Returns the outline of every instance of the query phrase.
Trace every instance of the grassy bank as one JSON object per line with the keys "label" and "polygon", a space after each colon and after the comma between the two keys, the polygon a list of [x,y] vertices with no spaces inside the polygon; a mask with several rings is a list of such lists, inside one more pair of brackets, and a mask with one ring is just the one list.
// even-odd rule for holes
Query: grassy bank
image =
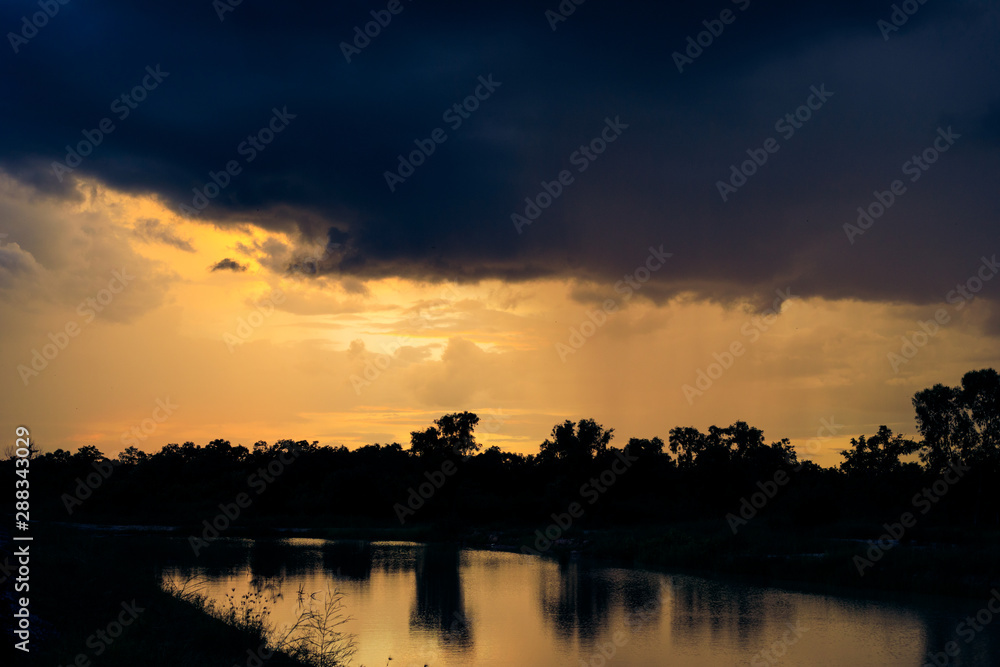
{"label": "grassy bank", "polygon": [[[181,601],[160,589],[157,566],[157,538],[133,535],[105,536],[92,532],[35,525],[31,545],[30,607],[33,615],[30,655],[16,651],[15,664],[54,666],[98,664],[102,666],[226,667],[249,664],[251,655],[261,652],[261,637],[233,627],[204,613],[203,608]],[[303,667],[301,663],[279,653],[267,660],[268,667]]]}

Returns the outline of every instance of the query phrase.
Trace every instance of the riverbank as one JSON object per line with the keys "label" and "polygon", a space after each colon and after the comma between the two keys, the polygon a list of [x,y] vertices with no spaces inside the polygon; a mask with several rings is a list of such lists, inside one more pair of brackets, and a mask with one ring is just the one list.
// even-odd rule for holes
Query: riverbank
{"label": "riverbank", "polygon": [[846,589],[859,592],[882,591],[970,597],[977,599],[1000,584],[1000,536],[995,532],[980,534],[973,538],[947,530],[927,531],[908,541],[884,540],[864,527],[846,527],[830,532],[789,531],[762,526],[747,527],[736,535],[711,525],[689,524],[658,528],[589,531],[576,535],[570,534],[548,550],[558,555],[577,553],[642,568],[678,570],[700,574],[737,576],[768,585],[835,592]]}
{"label": "riverbank", "polygon": [[[157,557],[159,538],[131,533],[110,537],[104,533],[36,523],[32,525],[30,590],[31,630],[30,653],[16,652],[16,665],[80,665],[166,667],[211,667],[260,664],[251,658],[265,653],[259,636],[239,630],[205,613],[201,608],[175,598],[160,587]],[[304,667],[284,654],[275,654],[266,661],[269,667]],[[11,556],[9,552],[0,555],[0,562]],[[5,535],[3,544],[11,544]]]}

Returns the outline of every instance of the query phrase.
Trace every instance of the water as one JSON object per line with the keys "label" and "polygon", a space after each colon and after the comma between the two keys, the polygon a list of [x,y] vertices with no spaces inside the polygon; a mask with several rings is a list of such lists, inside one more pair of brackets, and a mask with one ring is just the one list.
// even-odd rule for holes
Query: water
{"label": "water", "polygon": [[[193,562],[173,565],[165,570],[165,579],[199,578],[210,598],[224,602],[226,594],[259,592],[270,600],[272,622],[290,626],[309,602],[317,606],[331,588],[341,591],[349,621],[338,629],[355,634],[357,650],[351,664],[372,667],[458,667],[514,666],[525,667],[617,667],[735,665],[923,666],[937,652],[940,665],[1000,665],[1000,619],[978,631],[958,624],[987,605],[989,593],[979,600],[879,596],[865,599],[789,591],[725,580],[594,565],[579,559],[565,562],[514,553],[472,550],[399,542],[355,542],[290,539],[286,540],[221,540]],[[944,663],[946,644],[954,640],[961,653]]]}

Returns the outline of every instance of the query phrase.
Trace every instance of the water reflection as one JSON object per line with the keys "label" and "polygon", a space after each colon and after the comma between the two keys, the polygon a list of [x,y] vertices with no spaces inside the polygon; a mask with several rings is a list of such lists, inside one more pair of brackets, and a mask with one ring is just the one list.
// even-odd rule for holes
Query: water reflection
{"label": "water reflection", "polygon": [[564,641],[577,637],[592,641],[608,620],[608,609],[611,599],[611,586],[602,573],[582,564],[576,558],[559,563],[557,572],[542,571],[540,602],[546,620],[552,623],[557,634]]}
{"label": "water reflection", "polygon": [[631,632],[643,633],[647,628],[654,628],[660,625],[664,601],[670,595],[669,588],[664,585],[662,576],[640,571],[635,572],[619,571],[625,574],[621,576],[620,593],[620,600],[624,616],[623,624]]}
{"label": "water reflection", "polygon": [[734,638],[742,649],[748,649],[763,642],[763,633],[769,625],[779,625],[793,621],[796,617],[795,601],[786,596],[769,594],[766,589],[733,586],[718,582],[687,577],[675,577],[670,580],[673,594],[671,625],[678,642],[692,645],[721,636]]}
{"label": "water reflection", "polygon": [[287,540],[266,539],[253,541],[249,553],[249,564],[254,576],[268,579],[293,578],[316,569],[320,559],[314,548],[304,548],[304,544],[296,544]]}
{"label": "water reflection", "polygon": [[370,579],[373,566],[373,556],[371,543],[357,540],[328,542],[322,544],[323,568],[339,577],[354,581],[364,582]]}
{"label": "water reflection", "polygon": [[948,665],[1000,665],[1000,616],[968,642],[957,627],[967,616],[974,616],[990,598],[977,601],[884,596],[854,598],[794,592],[728,581],[601,566],[583,559],[554,560],[502,552],[460,550],[449,546],[291,539],[287,540],[220,540],[195,559],[181,549],[166,548],[165,578],[198,576],[205,581],[204,593],[219,601],[228,593],[258,592],[272,602],[272,621],[289,626],[301,611],[301,598],[333,588],[343,591],[346,611],[353,619],[342,629],[356,635],[359,649],[353,664],[384,665],[392,656],[392,666],[477,667],[514,664],[525,667],[574,667],[605,662],[616,667],[655,665],[921,665],[954,640],[962,650]]}
{"label": "water reflection", "polygon": [[410,614],[410,625],[413,629],[439,631],[447,634],[445,640],[464,649],[472,645],[471,620],[467,617],[464,604],[460,571],[460,553],[457,548],[445,546],[427,546],[417,551],[415,566],[415,598]]}

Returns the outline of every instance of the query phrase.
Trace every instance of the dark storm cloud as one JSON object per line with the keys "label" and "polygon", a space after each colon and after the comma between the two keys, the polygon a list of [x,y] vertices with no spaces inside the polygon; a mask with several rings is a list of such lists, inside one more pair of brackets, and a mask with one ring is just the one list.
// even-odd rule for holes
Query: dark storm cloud
{"label": "dark storm cloud", "polygon": [[[890,2],[798,3],[735,2],[624,4],[590,0],[552,30],[543,13],[559,2],[401,3],[402,11],[348,63],[340,47],[386,3],[241,3],[222,18],[209,0],[191,3],[69,2],[29,42],[4,55],[2,168],[43,190],[69,194],[70,176],[59,182],[51,163],[74,164],[66,153],[107,117],[114,126],[72,172],[96,177],[119,189],[160,194],[176,208],[207,205],[198,217],[224,223],[249,220],[331,245],[317,267],[362,277],[393,275],[456,280],[574,276],[612,284],[644,260],[648,246],[663,244],[675,257],[643,293],[661,299],[688,289],[717,300],[765,295],[792,285],[797,294],[922,302],[939,300],[985,253],[997,252],[998,67],[996,10],[983,2],[926,3],[886,40],[876,23],[893,12]],[[852,245],[843,227],[900,178],[907,189]],[[773,137],[780,148],[724,202],[715,184]],[[510,219],[566,169],[574,179],[521,235]],[[903,164],[949,127],[961,137],[914,183],[903,172]],[[439,127],[447,138],[405,181],[388,186],[384,175]],[[736,17],[680,74],[673,58],[725,8]],[[628,126],[583,173],[572,161],[581,145],[601,136],[608,119]],[[774,122],[808,102],[813,85],[834,93],[787,139]],[[0,7],[0,28],[16,31],[38,5],[19,0]],[[479,90],[479,107],[457,127],[443,113]],[[138,85],[147,88],[143,101],[116,102]],[[262,133],[274,140],[257,148],[248,137]],[[148,68],[162,72],[153,90]]]}
{"label": "dark storm cloud", "polygon": [[210,268],[212,272],[223,270],[227,270],[237,272],[243,272],[247,270],[247,266],[241,264],[229,258],[222,259]]}

